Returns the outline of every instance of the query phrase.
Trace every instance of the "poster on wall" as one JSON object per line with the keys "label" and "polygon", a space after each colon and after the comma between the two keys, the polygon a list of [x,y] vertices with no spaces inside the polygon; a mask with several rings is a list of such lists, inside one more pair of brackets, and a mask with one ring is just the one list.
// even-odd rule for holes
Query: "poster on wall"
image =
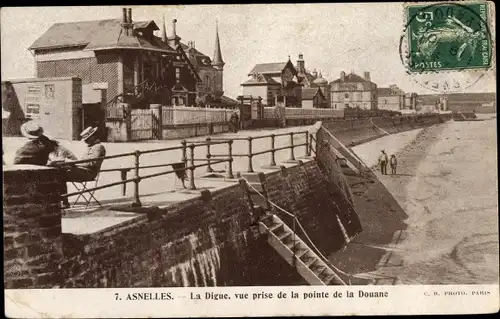
{"label": "poster on wall", "polygon": [[32,119],[39,119],[40,117],[41,90],[40,86],[36,85],[32,86],[29,86],[26,94],[25,105],[26,117]]}
{"label": "poster on wall", "polygon": [[48,100],[54,100],[55,98],[55,85],[53,84],[45,84],[45,99]]}

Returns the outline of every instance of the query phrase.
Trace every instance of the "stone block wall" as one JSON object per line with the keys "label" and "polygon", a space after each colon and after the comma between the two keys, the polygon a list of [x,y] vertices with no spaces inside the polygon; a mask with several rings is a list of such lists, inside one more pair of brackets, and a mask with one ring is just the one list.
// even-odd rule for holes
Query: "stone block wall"
{"label": "stone block wall", "polygon": [[[86,233],[81,228],[78,234],[62,233],[59,203],[60,191],[58,185],[61,177],[56,169],[30,166],[5,167],[4,214],[5,258],[5,287],[10,288],[43,288],[60,287],[64,288],[210,286],[282,285],[306,284],[293,268],[267,243],[267,236],[258,232],[259,211],[255,208],[245,183],[226,187],[212,192],[205,190],[197,197],[163,207],[143,207],[135,211],[132,218],[102,230]],[[295,214],[316,246],[327,256],[342,247],[346,241],[345,229],[351,238],[360,230],[359,221],[349,202],[335,183],[331,183],[319,169],[314,160],[302,164],[268,174],[261,178],[262,188],[270,200]],[[274,210],[292,228],[293,221]],[[297,227],[297,233],[307,242],[306,238]]]}
{"label": "stone block wall", "polygon": [[171,205],[164,209],[152,207],[141,209],[147,213],[126,223],[99,233],[83,236],[65,234],[63,238],[65,260],[62,264],[62,269],[65,287],[123,287],[180,286],[216,286],[235,285],[245,281],[245,273],[237,269],[242,265],[250,263],[248,259],[249,246],[256,236],[251,232],[252,214],[243,190],[238,184],[228,188],[211,193],[207,191],[201,197]]}
{"label": "stone block wall", "polygon": [[397,116],[391,117],[387,116],[362,119],[356,119],[337,121],[331,121],[323,122],[324,127],[329,131],[345,145],[349,147],[367,142],[374,139],[384,136],[388,133],[391,134],[424,127],[444,122],[450,119],[448,115],[427,114],[429,115],[407,116]]}
{"label": "stone block wall", "polygon": [[60,279],[59,266],[62,257],[61,244],[61,222],[59,181],[61,177],[56,169],[29,165],[18,165],[14,166],[4,166],[4,204],[3,208],[4,234],[4,283],[6,288],[50,288],[61,285]]}
{"label": "stone block wall", "polygon": [[[267,174],[263,183],[263,187],[270,201],[285,209],[289,212],[296,215],[308,235],[317,247],[326,255],[335,252],[344,246],[346,242],[346,236],[352,238],[362,229],[352,205],[339,188],[325,177],[314,160],[299,165],[284,169],[279,172]],[[278,215],[291,227],[293,219],[272,207],[272,212]],[[297,226],[297,232],[307,243],[307,239]],[[348,230],[346,234],[342,228]]]}

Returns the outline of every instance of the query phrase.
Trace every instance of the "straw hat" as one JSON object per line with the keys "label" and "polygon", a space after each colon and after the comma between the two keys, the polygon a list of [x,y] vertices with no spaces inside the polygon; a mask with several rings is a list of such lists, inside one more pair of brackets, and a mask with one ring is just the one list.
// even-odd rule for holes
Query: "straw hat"
{"label": "straw hat", "polygon": [[98,129],[97,127],[93,127],[89,126],[80,134],[81,139],[84,141],[85,141],[96,133]]}
{"label": "straw hat", "polygon": [[23,124],[20,129],[23,136],[27,137],[29,139],[34,139],[38,138],[43,135],[44,131],[42,127],[37,123],[33,121],[30,121]]}

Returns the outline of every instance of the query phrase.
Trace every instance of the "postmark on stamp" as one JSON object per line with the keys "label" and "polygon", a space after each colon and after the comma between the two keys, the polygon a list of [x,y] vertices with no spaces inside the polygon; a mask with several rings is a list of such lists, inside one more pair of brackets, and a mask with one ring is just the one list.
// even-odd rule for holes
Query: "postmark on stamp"
{"label": "postmark on stamp", "polygon": [[420,73],[429,71],[487,69],[491,66],[492,58],[492,38],[488,23],[489,11],[488,2],[479,2],[445,3],[441,2],[432,4],[408,4],[405,11],[407,21],[405,33],[407,50],[406,57],[407,69],[412,73]]}

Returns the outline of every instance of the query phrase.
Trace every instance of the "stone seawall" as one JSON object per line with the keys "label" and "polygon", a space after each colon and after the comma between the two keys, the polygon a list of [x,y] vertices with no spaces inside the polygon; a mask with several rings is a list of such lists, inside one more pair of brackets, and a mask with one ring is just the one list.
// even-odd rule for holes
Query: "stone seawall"
{"label": "stone seawall", "polygon": [[[294,269],[276,253],[258,231],[258,223],[264,209],[274,213],[292,228],[292,218],[269,204],[268,200],[297,216],[307,235],[326,257],[343,248],[352,238],[362,231],[361,222],[353,207],[351,193],[338,162],[338,145],[332,145],[337,140],[349,145],[393,132],[431,125],[444,120],[436,116],[413,119],[382,118],[325,123],[335,134],[329,137],[321,127],[317,133],[316,159],[305,159],[296,165],[266,173],[247,175],[266,198],[257,197],[243,180],[231,186],[212,191],[204,190],[196,197],[184,201],[132,210],[107,210],[80,216],[62,216],[59,207],[59,182],[62,178],[55,169],[31,166],[4,166],[4,244],[5,287],[10,288],[94,287],[222,286],[305,284]],[[307,236],[297,227],[296,233],[308,243]],[[349,149],[344,147],[343,152],[348,155]]]}
{"label": "stone seawall", "polygon": [[[85,216],[63,216],[64,223],[82,223],[73,233],[68,233],[61,225],[61,214],[58,204],[58,176],[56,170],[46,168],[28,169],[13,166],[4,168],[6,184],[4,214],[6,239],[5,244],[5,282],[7,288],[93,287],[220,286],[271,285],[305,284],[296,271],[273,250],[263,235],[258,233],[258,222],[263,211],[254,206],[247,184],[242,180],[237,184],[214,191],[203,190],[198,197],[164,206],[144,207],[134,211],[104,211],[93,214],[97,216],[106,216],[111,219],[126,215],[128,220],[97,230],[84,230],[84,219],[92,219],[92,214]],[[333,253],[345,245],[347,233],[352,237],[359,231],[359,219],[353,215],[349,200],[344,200],[337,186],[324,176],[314,160],[308,160],[304,163],[263,175],[262,184],[269,199],[296,214],[309,236],[325,255]],[[24,201],[33,206],[33,217],[25,218],[17,213],[20,202],[15,201],[16,192],[21,193]],[[32,234],[38,236],[24,246],[21,236],[29,238]],[[285,222],[291,226],[291,221],[283,217]],[[47,199],[37,203],[40,197]]]}
{"label": "stone seawall", "polygon": [[343,120],[327,122],[323,122],[323,126],[339,140],[348,147],[357,145],[380,137],[386,135],[411,130],[445,122],[451,119],[451,115],[447,114],[427,114],[429,115],[408,116],[378,117],[363,119]]}
{"label": "stone seawall", "polygon": [[233,285],[243,280],[244,274],[234,268],[237,264],[249,262],[246,254],[248,247],[254,236],[250,231],[252,216],[244,191],[237,185],[212,193],[207,191],[197,198],[164,207],[143,207],[137,217],[126,223],[120,224],[100,232],[83,236],[63,235],[64,259],[62,266],[65,287],[121,287],[196,286],[218,286]]}
{"label": "stone seawall", "polygon": [[[451,114],[429,114],[424,115],[405,117],[400,116],[388,117],[381,117],[364,119],[346,120],[325,122],[317,129],[316,140],[318,146],[322,151],[317,152],[320,167],[322,161],[327,163],[339,158],[343,158],[347,160],[347,165],[357,173],[369,173],[369,169],[363,161],[352,151],[352,147],[389,135],[413,130],[426,127],[445,122],[451,119]],[[333,158],[329,159],[325,155],[332,154]]]}

